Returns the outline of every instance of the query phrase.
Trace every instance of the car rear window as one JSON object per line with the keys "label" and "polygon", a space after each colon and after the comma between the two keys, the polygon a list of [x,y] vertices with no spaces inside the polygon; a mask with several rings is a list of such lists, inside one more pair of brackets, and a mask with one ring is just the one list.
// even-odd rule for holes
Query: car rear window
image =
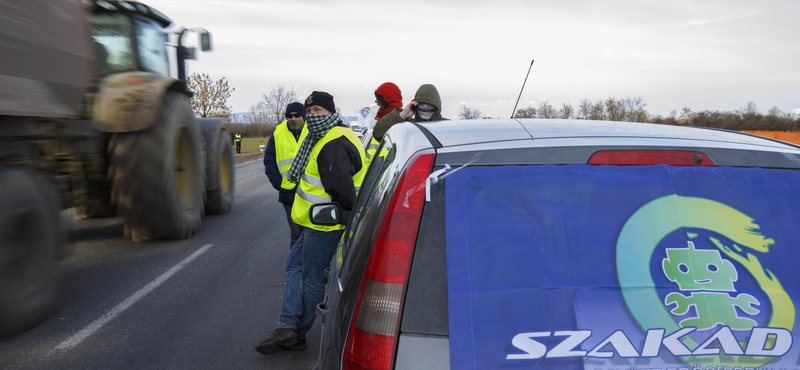
{"label": "car rear window", "polygon": [[[641,368],[752,367],[794,368],[800,347],[791,345],[799,336],[793,332],[800,282],[795,268],[800,256],[800,238],[795,227],[800,219],[800,196],[796,195],[800,174],[792,170],[722,167],[544,165],[536,166],[477,166],[458,169],[433,188],[432,202],[426,205],[407,294],[402,331],[449,335],[451,368],[493,368],[513,366],[554,369],[571,368],[610,369],[636,365]],[[448,306],[445,320],[442,306]]]}

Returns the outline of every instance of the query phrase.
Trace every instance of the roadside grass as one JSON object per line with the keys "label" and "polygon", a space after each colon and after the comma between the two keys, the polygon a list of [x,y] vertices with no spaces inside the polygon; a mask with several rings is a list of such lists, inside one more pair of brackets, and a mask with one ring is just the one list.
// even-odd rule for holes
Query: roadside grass
{"label": "roadside grass", "polygon": [[[259,146],[262,144],[266,145],[270,137],[266,137],[264,138],[243,138],[242,143],[242,147],[241,149],[242,153],[256,152],[260,152]],[[234,153],[235,151],[235,144],[234,146]]]}

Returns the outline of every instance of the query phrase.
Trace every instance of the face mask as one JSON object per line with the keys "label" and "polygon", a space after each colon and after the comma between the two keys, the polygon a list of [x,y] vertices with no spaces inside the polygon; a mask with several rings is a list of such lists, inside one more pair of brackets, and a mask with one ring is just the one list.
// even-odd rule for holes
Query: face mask
{"label": "face mask", "polygon": [[430,120],[436,111],[436,107],[430,104],[423,103],[416,105],[416,113],[419,118],[423,120]]}

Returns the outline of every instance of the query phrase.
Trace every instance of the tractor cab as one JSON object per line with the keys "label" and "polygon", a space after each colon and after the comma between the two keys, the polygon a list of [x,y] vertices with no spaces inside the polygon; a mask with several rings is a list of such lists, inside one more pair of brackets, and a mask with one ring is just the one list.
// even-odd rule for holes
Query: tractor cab
{"label": "tractor cab", "polygon": [[[91,34],[94,45],[96,60],[95,67],[97,75],[101,78],[114,73],[137,71],[149,72],[170,78],[170,59],[167,51],[169,44],[170,32],[167,28],[173,23],[167,16],[152,7],[133,1],[101,1],[94,2],[94,11],[91,17]],[[176,55],[178,78],[185,81],[185,61],[195,59],[195,48],[187,48],[182,45],[182,37],[186,29],[181,28],[177,33]],[[211,51],[211,34],[202,29],[198,29],[202,51]]]}

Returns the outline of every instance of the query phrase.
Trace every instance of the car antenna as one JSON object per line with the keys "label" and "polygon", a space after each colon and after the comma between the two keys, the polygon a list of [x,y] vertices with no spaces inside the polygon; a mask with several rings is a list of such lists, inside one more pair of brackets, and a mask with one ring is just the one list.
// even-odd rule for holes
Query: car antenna
{"label": "car antenna", "polygon": [[510,118],[514,118],[514,114],[515,114],[518,103],[520,99],[529,75],[531,69],[534,62],[533,58],[530,65],[530,66],[523,84],[519,95],[517,101],[516,101],[514,109]]}

